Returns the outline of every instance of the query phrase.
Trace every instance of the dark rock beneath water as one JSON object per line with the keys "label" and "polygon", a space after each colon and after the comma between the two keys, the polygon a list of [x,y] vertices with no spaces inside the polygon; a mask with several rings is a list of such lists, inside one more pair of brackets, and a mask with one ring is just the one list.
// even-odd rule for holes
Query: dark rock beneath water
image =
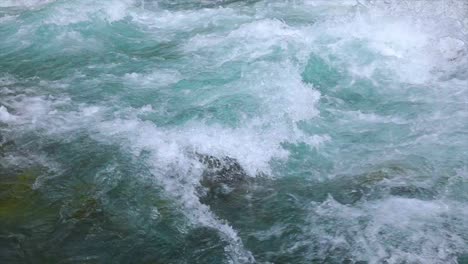
{"label": "dark rock beneath water", "polygon": [[427,200],[434,199],[437,193],[429,189],[421,187],[413,186],[396,186],[391,188],[390,189],[390,193],[391,195],[403,197],[408,198],[414,198]]}
{"label": "dark rock beneath water", "polygon": [[205,174],[204,172],[202,183],[216,184],[220,184],[235,185],[239,183],[245,182],[248,176],[244,169],[240,165],[237,160],[229,157],[218,158],[210,155],[196,154],[199,161],[206,166]]}
{"label": "dark rock beneath water", "polygon": [[241,192],[246,188],[249,182],[249,178],[246,172],[238,162],[236,159],[229,157],[225,157],[219,158],[214,156],[196,153],[197,158],[206,168],[203,174],[201,182],[202,189],[199,191],[203,202],[208,202],[213,199],[219,198],[228,199],[236,193]]}

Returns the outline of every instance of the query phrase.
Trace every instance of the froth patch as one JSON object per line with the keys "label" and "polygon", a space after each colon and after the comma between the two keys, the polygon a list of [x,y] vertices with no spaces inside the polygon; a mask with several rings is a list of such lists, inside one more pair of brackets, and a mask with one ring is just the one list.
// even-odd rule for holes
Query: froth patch
{"label": "froth patch", "polygon": [[[203,52],[206,48],[215,49],[216,59],[222,61],[240,59],[251,61],[272,53],[275,46],[286,52],[290,48],[294,47],[298,50],[292,50],[300,55],[306,54],[309,49],[307,44],[311,40],[306,31],[293,28],[278,20],[270,19],[260,19],[241,24],[238,28],[231,31],[227,34],[215,34],[197,35],[190,39],[185,47],[188,52],[199,51]],[[300,48],[306,49],[304,53]]]}
{"label": "froth patch", "polygon": [[167,86],[176,83],[182,79],[182,75],[178,71],[174,70],[156,70],[149,73],[137,73],[135,72],[124,74],[123,79],[129,82],[132,86],[154,88],[158,88]]}
{"label": "froth patch", "polygon": [[[102,134],[128,142],[132,152],[135,156],[139,156],[142,151],[149,151],[154,154],[155,162],[164,168],[175,167],[186,173],[192,169],[195,161],[192,157],[193,152],[204,153],[219,157],[228,156],[237,160],[250,176],[254,176],[258,173],[271,173],[269,163],[274,158],[284,158],[288,157],[288,152],[282,148],[281,143],[286,142],[305,142],[316,147],[330,139],[326,136],[308,136],[299,132],[283,123],[273,124],[266,124],[261,121],[253,122],[239,128],[228,128],[220,126],[211,126],[196,124],[190,124],[183,128],[171,129],[158,128],[153,124],[148,122],[135,120],[115,120],[110,122],[104,122],[99,125]],[[197,178],[192,179],[197,183]]]}
{"label": "froth patch", "polygon": [[46,4],[56,1],[57,0],[5,0],[0,3],[0,7],[23,7],[34,8],[39,7]]}
{"label": "froth patch", "polygon": [[439,39],[439,49],[445,59],[451,61],[455,60],[460,57],[465,56],[466,56],[466,44],[462,40],[450,37],[446,37]]}
{"label": "froth patch", "polygon": [[8,112],[8,111],[5,106],[0,106],[0,122],[7,123],[9,123],[16,120],[16,117]]}
{"label": "froth patch", "polygon": [[[458,210],[464,210],[465,206],[453,202],[435,201],[424,201],[416,199],[389,197],[379,200],[360,203],[353,206],[343,205],[337,202],[330,196],[324,203],[314,204],[310,218],[311,225],[307,232],[315,239],[322,236],[323,244],[328,244],[330,248],[349,252],[348,256],[354,259],[368,261],[372,263],[379,263],[385,261],[392,263],[408,262],[429,263],[451,262],[455,260],[457,255],[463,251],[465,244],[455,231],[457,223],[455,219],[449,220],[447,216]],[[325,222],[333,223],[334,232],[330,233]]]}
{"label": "froth patch", "polygon": [[94,1],[85,0],[78,3],[65,2],[53,6],[52,11],[51,9],[52,14],[44,19],[45,24],[54,24],[62,26],[66,26],[72,24],[89,21],[96,17],[104,20],[108,22],[113,22],[121,20],[129,15],[129,10],[133,7],[134,3],[132,0],[116,0],[102,1],[98,3]]}

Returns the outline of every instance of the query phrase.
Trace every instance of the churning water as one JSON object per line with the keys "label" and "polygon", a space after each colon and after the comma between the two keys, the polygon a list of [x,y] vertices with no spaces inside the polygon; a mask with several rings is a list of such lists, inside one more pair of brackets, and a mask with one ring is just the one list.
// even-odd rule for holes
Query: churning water
{"label": "churning water", "polygon": [[418,263],[468,263],[468,0],[164,0],[1,0],[0,5],[0,263]]}

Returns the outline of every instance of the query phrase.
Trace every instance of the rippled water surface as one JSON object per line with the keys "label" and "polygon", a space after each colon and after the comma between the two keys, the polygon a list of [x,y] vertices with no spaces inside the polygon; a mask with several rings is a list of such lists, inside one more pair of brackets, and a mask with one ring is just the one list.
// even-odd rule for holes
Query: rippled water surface
{"label": "rippled water surface", "polygon": [[430,263],[468,263],[468,1],[462,0],[173,0],[2,0],[0,4],[0,263]]}

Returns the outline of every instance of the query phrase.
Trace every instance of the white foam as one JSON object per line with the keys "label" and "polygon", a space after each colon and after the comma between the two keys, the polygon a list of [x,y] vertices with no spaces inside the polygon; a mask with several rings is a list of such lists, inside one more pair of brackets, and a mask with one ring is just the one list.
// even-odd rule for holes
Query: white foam
{"label": "white foam", "polygon": [[[345,65],[336,64],[340,67],[347,66],[353,76],[366,78],[373,81],[375,72],[395,75],[403,82],[417,84],[425,84],[437,82],[442,75],[450,75],[447,70],[451,71],[451,75],[467,64],[458,60],[455,67],[454,62],[446,62],[459,58],[465,58],[466,49],[465,40],[467,35],[459,35],[463,30],[463,17],[457,9],[468,10],[462,1],[454,1],[453,5],[442,1],[436,0],[434,1],[375,1],[361,2],[365,8],[359,8],[355,14],[350,16],[329,17],[323,21],[320,21],[312,31],[319,38],[326,36],[332,36],[333,40],[321,47],[320,45],[314,48],[315,53],[326,59],[328,55],[341,54],[339,61]],[[362,59],[372,54],[375,59]],[[449,18],[446,13],[454,13]],[[365,50],[367,54],[358,54]]]}
{"label": "white foam", "polygon": [[218,130],[207,134],[206,128],[165,130],[157,128],[153,123],[135,120],[115,120],[107,122],[102,122],[98,124],[101,135],[97,137],[105,141],[112,139],[120,143],[124,142],[124,148],[131,151],[136,159],[144,151],[151,153],[150,162],[155,180],[164,187],[166,193],[181,205],[184,213],[192,224],[208,226],[215,228],[221,232],[223,239],[229,243],[227,249],[235,263],[247,262],[253,258],[250,252],[243,248],[242,242],[232,227],[217,218],[206,205],[200,203],[196,189],[199,184],[202,171],[202,167],[186,150],[190,148],[202,152],[207,149],[211,155],[216,146],[234,144],[239,148],[239,142],[242,138],[235,136],[236,142],[228,142]]}
{"label": "white foam", "polygon": [[454,60],[458,58],[459,57],[466,56],[465,51],[466,53],[466,46],[464,42],[462,40],[450,37],[444,37],[439,40],[439,49],[442,54],[443,57],[448,60]]}
{"label": "white foam", "polygon": [[0,106],[0,122],[7,123],[9,123],[15,120],[16,118],[15,116],[9,113],[5,106],[1,105],[3,106]]}
{"label": "white foam", "polygon": [[[391,263],[411,262],[426,263],[437,263],[454,261],[457,252],[465,248],[465,242],[455,233],[444,226],[453,224],[445,216],[459,210],[466,210],[466,206],[456,203],[447,203],[443,201],[424,201],[415,199],[401,198],[396,197],[356,204],[355,206],[342,205],[330,198],[324,202],[313,207],[312,220],[309,232],[321,236],[334,247],[344,247],[350,250],[355,259],[368,261],[372,263],[379,263],[385,260]],[[330,233],[322,230],[323,220],[333,221],[335,233]]]}
{"label": "white foam", "polygon": [[[196,53],[211,65],[220,66],[227,62],[236,61],[251,62],[250,66],[242,69],[241,79],[231,84],[227,84],[224,89],[229,89],[229,93],[236,91],[252,95],[259,99],[263,107],[262,114],[264,119],[281,120],[286,116],[295,122],[310,119],[317,116],[318,112],[315,107],[321,94],[310,85],[304,83],[301,76],[302,68],[307,60],[311,47],[312,38],[308,36],[309,28],[295,29],[278,20],[262,19],[243,24],[228,34],[217,34],[197,35],[189,40],[185,48],[186,53]],[[281,52],[282,59],[278,61],[267,59],[276,52]],[[299,61],[296,63],[290,62],[294,59]]]}
{"label": "white foam", "polygon": [[112,0],[95,2],[97,1],[84,0],[86,1],[74,2],[66,2],[54,5],[50,11],[52,14],[43,21],[48,24],[54,24],[64,26],[92,20],[94,18],[99,18],[111,23],[121,20],[128,16],[129,16],[129,11],[134,5],[134,0]]}
{"label": "white foam", "polygon": [[[142,10],[132,13],[133,18],[136,22],[141,24],[150,29],[157,30],[164,30],[164,32],[169,34],[175,30],[179,32],[185,32],[200,28],[207,28],[217,26],[223,26],[224,23],[228,24],[231,22],[238,20],[246,19],[247,17],[238,13],[234,10],[230,8],[219,8],[213,9],[205,8],[207,9],[191,10],[168,11],[166,10],[156,10],[149,12]],[[155,11],[157,15],[155,17]]]}
{"label": "white foam", "polygon": [[[227,156],[237,159],[252,177],[261,172],[270,173],[269,161],[273,158],[286,158],[289,154],[280,145],[284,142],[306,142],[316,147],[330,139],[326,136],[307,136],[289,127],[284,123],[266,125],[261,121],[256,121],[239,128],[228,128],[220,126],[210,126],[194,123],[181,128],[169,129],[158,128],[153,123],[135,120],[116,120],[100,124],[100,130],[103,135],[114,136],[119,140],[127,141],[133,151],[134,155],[138,156],[143,150],[148,150],[155,154],[156,160],[167,166],[173,163],[188,171],[192,168],[191,152],[208,154],[220,157]],[[194,178],[196,184],[198,179]]]}
{"label": "white foam", "polygon": [[176,83],[182,79],[181,75],[178,71],[174,70],[156,70],[149,73],[143,74],[145,73],[135,73],[135,72],[124,74],[123,79],[130,83],[131,87],[137,87],[158,88],[165,87]]}
{"label": "white foam", "polygon": [[[132,1],[112,1],[100,2],[85,1],[57,3],[53,8],[56,13],[46,19],[46,23],[66,25],[97,19],[113,22],[129,17],[147,34],[153,34],[159,41],[174,40],[180,33],[201,32],[182,44],[186,57],[200,59],[188,68],[195,74],[208,70],[216,71],[227,62],[244,62],[239,79],[216,87],[216,92],[200,104],[231,94],[247,94],[258,100],[259,110],[253,117],[244,118],[239,126],[234,128],[197,119],[175,127],[159,127],[152,122],[139,119],[138,114],[156,111],[150,104],[137,109],[127,108],[114,113],[107,105],[75,105],[70,99],[41,96],[13,96],[3,102],[15,115],[11,114],[4,105],[0,107],[0,121],[17,124],[16,131],[40,131],[45,136],[74,137],[74,132],[85,129],[97,140],[120,146],[135,159],[145,158],[155,178],[172,198],[179,203],[190,222],[195,225],[206,225],[218,229],[229,243],[228,250],[238,257],[235,262],[251,258],[234,229],[214,215],[206,205],[201,204],[196,194],[204,166],[192,157],[195,152],[221,157],[228,156],[236,159],[252,178],[261,173],[271,173],[270,162],[275,159],[286,159],[289,153],[282,147],[282,143],[306,143],[315,148],[332,139],[326,135],[310,135],[300,130],[295,123],[302,121],[312,121],[318,114],[317,106],[321,94],[310,85],[302,82],[301,72],[311,51],[324,56],[340,54],[336,67],[346,67],[352,76],[370,79],[374,78],[374,72],[387,68],[399,78],[397,82],[424,84],[438,81],[432,70],[447,67],[445,63],[464,53],[467,47],[460,37],[439,35],[443,27],[431,20],[419,20],[406,15],[399,16],[397,5],[376,9],[366,2],[368,9],[350,17],[325,19],[306,26],[293,26],[283,21],[267,18],[270,11],[259,12],[255,10],[243,13],[231,8],[151,12],[134,8]],[[404,260],[426,263],[436,260],[453,261],[453,252],[465,247],[456,234],[444,229],[445,216],[455,210],[467,211],[465,207],[441,201],[424,201],[402,198],[385,198],[352,206],[342,205],[331,198],[322,204],[313,204],[309,233],[316,232],[337,245],[349,246],[355,256],[377,264],[384,257],[391,263],[398,263]],[[161,88],[176,83],[186,76],[176,70],[147,70],[143,72],[131,72],[119,77],[112,75],[104,76],[121,80],[130,87]],[[405,124],[406,120],[356,111],[345,113],[352,122]],[[338,1],[306,1],[306,9],[321,6],[343,6],[347,8],[362,5],[363,1],[342,0]],[[80,34],[69,31],[59,36],[59,41],[75,41],[81,45],[87,41]],[[336,220],[336,237],[320,229],[330,218]],[[360,48],[376,57],[369,63],[362,60]],[[427,13],[422,1],[414,9]],[[7,78],[0,80],[1,85],[15,84]],[[391,235],[400,233],[411,235],[405,239]],[[22,37],[30,33],[29,28],[22,27]],[[410,252],[404,246],[415,248],[416,252]],[[9,96],[10,90],[3,89],[2,93]],[[279,229],[271,229],[271,233],[281,233]],[[153,216],[156,220],[159,214],[154,210]],[[345,240],[351,236],[353,244]],[[397,241],[397,245],[383,243]],[[313,216],[323,221],[314,222]],[[461,80],[458,87],[467,84]],[[208,29],[220,29],[214,33]],[[328,40],[320,43],[321,37]]]}
{"label": "white foam", "polygon": [[1,17],[0,18],[0,23],[10,22],[14,20],[19,16],[15,15],[5,15]]}
{"label": "white foam", "polygon": [[302,120],[307,120],[316,117],[318,114],[316,107],[321,94],[310,85],[304,83],[300,74],[300,68],[287,61],[283,63],[260,62],[252,65],[256,66],[250,71],[245,73],[243,77],[236,86],[240,86],[247,91],[254,94],[259,97],[265,108],[263,115],[273,120],[280,120],[286,116],[295,122]]}
{"label": "white foam", "polygon": [[359,1],[357,0],[336,0],[332,1],[326,0],[305,0],[304,3],[306,5],[314,6],[315,7],[319,7],[324,6],[328,7],[347,6],[355,6],[359,4]]}
{"label": "white foam", "polygon": [[8,86],[13,84],[17,82],[17,79],[10,75],[2,75],[0,78],[0,86]]}
{"label": "white foam", "polygon": [[311,40],[306,31],[295,29],[278,20],[266,19],[261,20],[256,20],[243,24],[238,28],[230,32],[226,35],[222,34],[217,34],[197,35],[190,40],[184,48],[189,52],[200,50],[214,49],[216,56],[212,58],[223,62],[233,60],[243,60],[252,61],[261,57],[272,53],[274,48],[278,47],[285,51],[291,46],[297,47],[297,56],[304,59],[310,49],[309,45]]}
{"label": "white foam", "polygon": [[91,37],[85,37],[79,32],[72,30],[66,30],[58,35],[50,48],[56,48],[68,53],[76,53],[83,52],[83,50],[88,50],[97,51],[102,49],[103,47],[102,43],[95,38]]}
{"label": "white foam", "polygon": [[389,123],[402,124],[406,124],[409,122],[407,121],[397,117],[383,116],[373,113],[364,113],[360,111],[350,111],[343,113],[348,117],[342,121],[345,122],[357,122],[355,121],[370,123]]}
{"label": "white foam", "polygon": [[56,1],[57,0],[2,0],[4,1],[0,2],[0,7],[39,7],[46,4]]}

